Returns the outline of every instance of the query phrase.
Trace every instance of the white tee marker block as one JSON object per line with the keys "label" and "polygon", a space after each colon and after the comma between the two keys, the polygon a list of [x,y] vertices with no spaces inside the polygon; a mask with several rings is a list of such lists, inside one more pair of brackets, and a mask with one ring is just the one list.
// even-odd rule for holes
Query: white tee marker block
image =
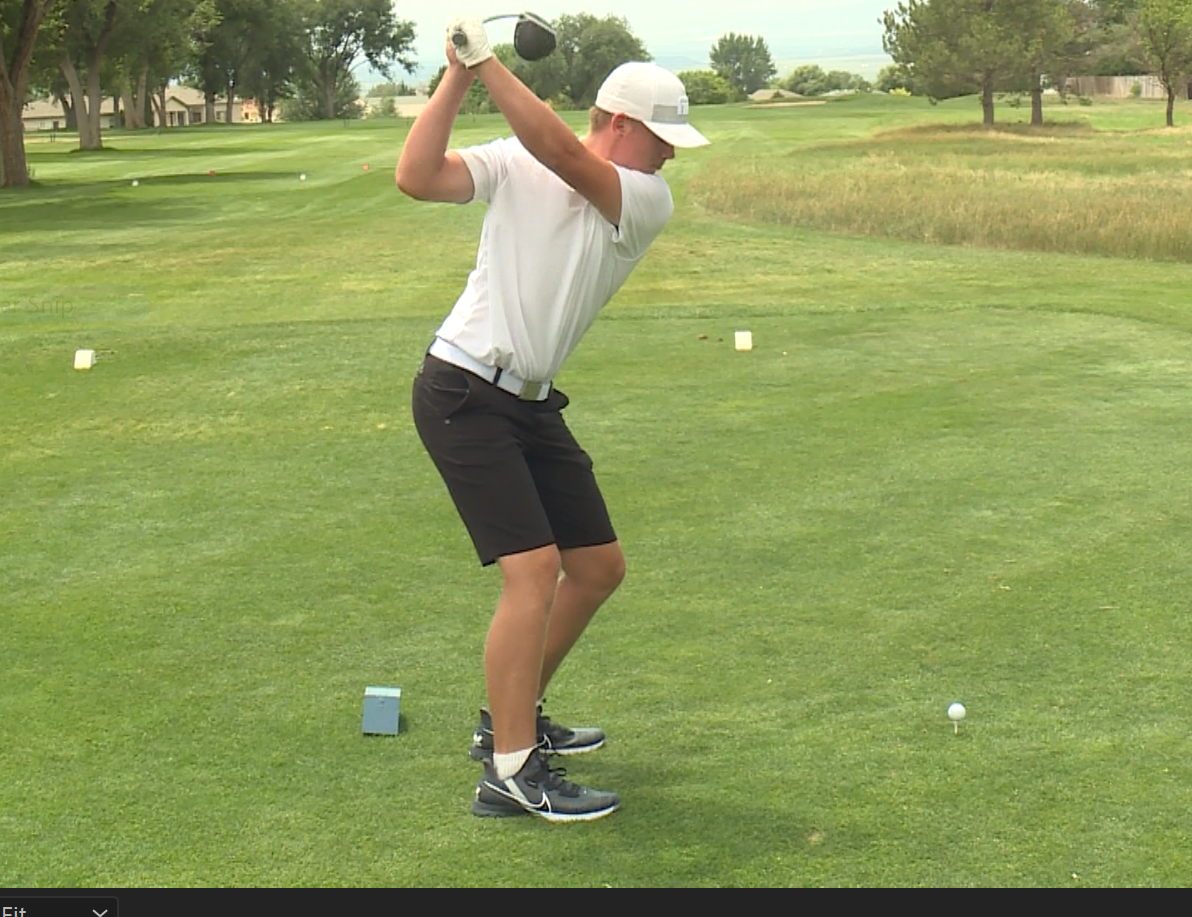
{"label": "white tee marker block", "polygon": [[380,735],[397,735],[399,730],[401,691],[400,687],[367,686],[365,693],[362,729],[363,734]]}

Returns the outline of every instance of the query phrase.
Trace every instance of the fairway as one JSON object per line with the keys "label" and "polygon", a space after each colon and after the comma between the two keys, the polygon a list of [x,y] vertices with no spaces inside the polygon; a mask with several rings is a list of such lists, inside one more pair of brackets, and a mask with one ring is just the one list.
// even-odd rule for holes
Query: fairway
{"label": "fairway", "polygon": [[[875,96],[814,107],[697,107],[691,120],[713,143],[666,165],[677,214],[556,380],[572,401],[564,416],[593,458],[628,560],[628,576],[552,684],[548,713],[607,731],[607,747],[567,764],[570,778],[621,793],[622,810],[590,826],[473,818],[468,807],[479,770],[466,753],[484,689],[480,656],[500,577],[482,568],[409,418],[410,381],[474,262],[482,208],[413,203],[394,188],[393,169],[409,124],[398,120],[105,134],[106,152],[79,154],[69,136],[28,138],[33,188],[0,192],[0,887],[369,886],[1184,886],[1192,874],[1187,813],[1192,809],[1192,646],[1186,544],[1192,518],[1192,259],[1187,230],[1192,132],[1161,130],[1161,103],[1049,104],[1046,129],[979,136],[980,105]],[[365,686],[402,687],[402,732],[394,738],[360,735]],[[497,116],[459,118],[457,146],[506,134]],[[94,370],[71,369],[76,348],[98,351]],[[954,700],[968,708],[956,735],[945,711]],[[753,352],[733,349],[739,330],[752,331]],[[1175,123],[1192,124],[1192,103],[1178,103]]]}

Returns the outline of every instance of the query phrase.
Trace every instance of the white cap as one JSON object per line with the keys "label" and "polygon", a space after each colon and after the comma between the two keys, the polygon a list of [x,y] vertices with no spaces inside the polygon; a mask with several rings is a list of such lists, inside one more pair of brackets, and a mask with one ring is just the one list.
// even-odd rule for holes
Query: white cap
{"label": "white cap", "polygon": [[680,80],[668,71],[653,63],[631,62],[620,65],[608,76],[600,88],[595,101],[596,107],[611,114],[623,114],[642,123],[661,140],[675,147],[686,148],[708,145],[709,141],[687,122],[689,103],[685,88]]}

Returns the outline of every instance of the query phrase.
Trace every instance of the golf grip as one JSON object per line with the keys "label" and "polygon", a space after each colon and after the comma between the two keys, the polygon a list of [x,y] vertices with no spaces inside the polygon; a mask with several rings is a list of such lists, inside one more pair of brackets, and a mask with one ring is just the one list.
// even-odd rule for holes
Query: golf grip
{"label": "golf grip", "polygon": [[[452,35],[452,43],[457,49],[461,49],[467,45],[467,39],[466,35],[462,29],[456,29]],[[491,16],[482,20],[482,24],[487,24],[497,20],[511,18],[517,18],[518,14],[502,14],[495,16]]]}

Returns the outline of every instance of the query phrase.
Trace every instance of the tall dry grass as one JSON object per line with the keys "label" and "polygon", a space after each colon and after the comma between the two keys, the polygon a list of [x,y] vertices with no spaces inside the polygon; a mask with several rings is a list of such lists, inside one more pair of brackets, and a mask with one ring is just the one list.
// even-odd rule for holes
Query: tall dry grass
{"label": "tall dry grass", "polygon": [[691,199],[724,216],[827,230],[947,244],[1192,262],[1192,130],[1100,134],[1084,126],[989,131],[971,127],[932,126],[891,131],[866,140],[827,144],[786,155],[721,160],[692,179],[689,189]]}

